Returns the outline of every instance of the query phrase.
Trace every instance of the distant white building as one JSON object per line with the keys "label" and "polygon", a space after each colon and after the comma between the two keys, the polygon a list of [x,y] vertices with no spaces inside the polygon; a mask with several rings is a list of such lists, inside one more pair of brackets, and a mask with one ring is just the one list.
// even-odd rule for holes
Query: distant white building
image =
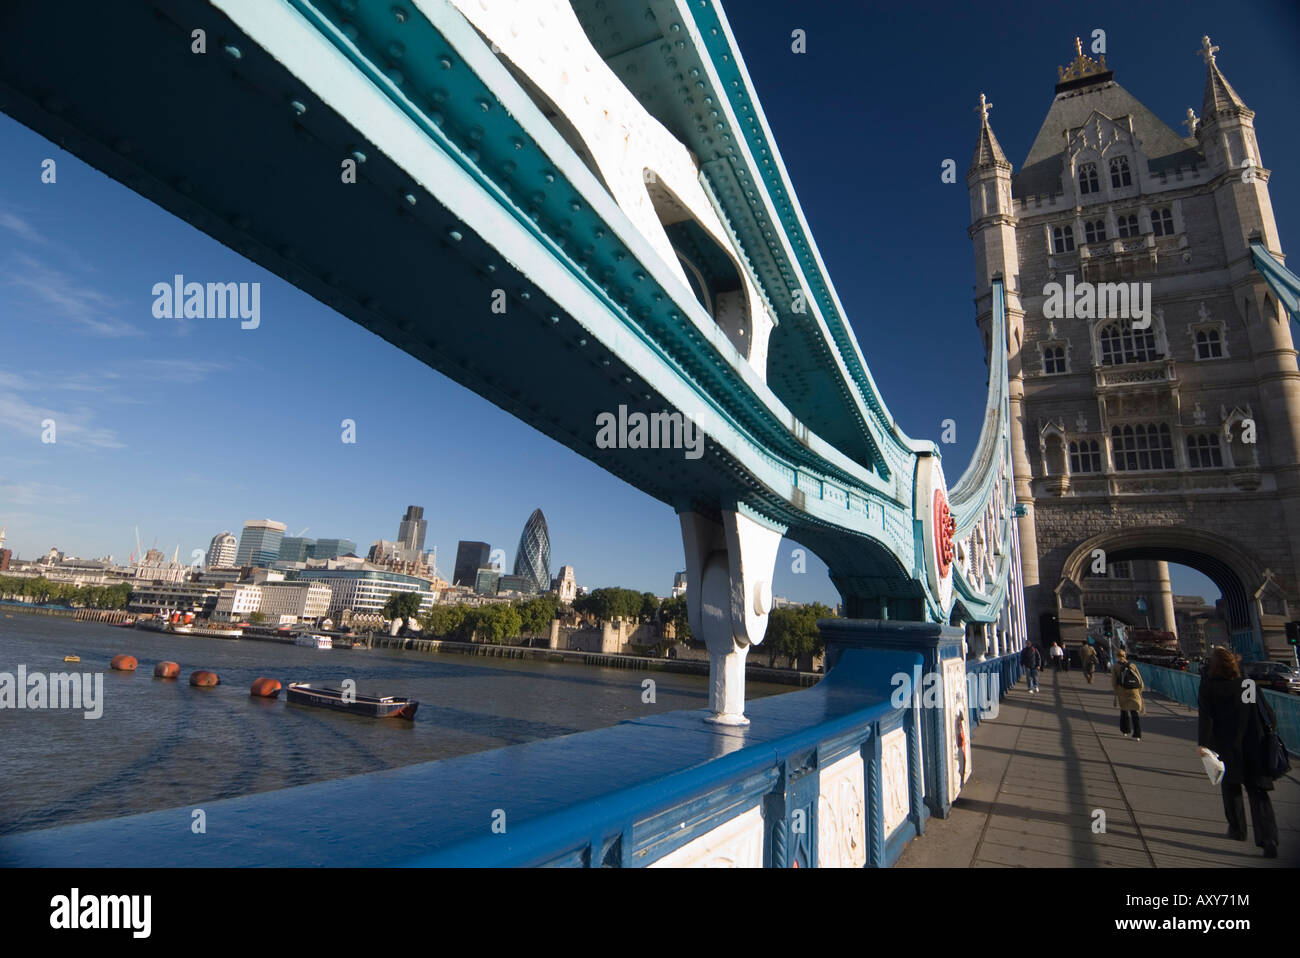
{"label": "distant white building", "polygon": [[687,590],[687,575],[685,571],[675,573],[671,597],[676,598],[683,596]]}
{"label": "distant white building", "polygon": [[565,565],[560,568],[558,576],[552,580],[551,591],[556,593],[562,602],[570,605],[577,596],[577,587],[574,569],[571,565]]}
{"label": "distant white building", "polygon": [[224,586],[219,592],[214,612],[214,618],[236,621],[244,618],[260,610],[262,598],[262,586],[246,583],[238,583]]}
{"label": "distant white building", "polygon": [[237,537],[229,531],[222,531],[212,538],[205,559],[205,568],[228,568],[234,566],[236,557],[238,542]]}
{"label": "distant white building", "polygon": [[317,620],[328,615],[333,591],[329,585],[319,582],[281,582],[260,585],[262,597],[259,611],[270,621],[282,624]]}
{"label": "distant white building", "polygon": [[298,581],[312,581],[324,583],[332,589],[329,612],[336,614],[348,609],[355,613],[380,613],[388,600],[394,593],[413,592],[420,594],[419,614],[425,614],[433,604],[435,597],[430,580],[389,571],[374,569],[331,568],[327,569],[308,568],[297,573]]}

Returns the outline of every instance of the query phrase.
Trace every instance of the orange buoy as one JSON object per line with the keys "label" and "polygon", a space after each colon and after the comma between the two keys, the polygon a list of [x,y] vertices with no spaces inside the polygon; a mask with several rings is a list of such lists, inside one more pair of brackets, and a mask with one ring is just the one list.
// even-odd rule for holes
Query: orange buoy
{"label": "orange buoy", "polygon": [[135,671],[138,665],[137,659],[132,656],[124,654],[119,654],[111,660],[110,666],[111,670],[131,672]]}
{"label": "orange buoy", "polygon": [[189,680],[189,684],[194,687],[208,688],[213,687],[219,684],[219,678],[217,674],[210,671],[200,670],[192,673]]}
{"label": "orange buoy", "polygon": [[282,688],[280,681],[272,678],[259,677],[252,684],[250,691],[250,697],[277,698]]}
{"label": "orange buoy", "polygon": [[154,677],[165,679],[174,679],[178,678],[180,667],[178,663],[168,661],[159,662],[155,667],[154,672]]}

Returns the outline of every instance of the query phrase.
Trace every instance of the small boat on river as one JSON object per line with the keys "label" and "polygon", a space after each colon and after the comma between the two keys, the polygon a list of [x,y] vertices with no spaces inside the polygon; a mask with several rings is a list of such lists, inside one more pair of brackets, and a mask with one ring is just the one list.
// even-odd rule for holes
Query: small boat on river
{"label": "small boat on river", "polygon": [[405,697],[391,696],[376,697],[361,695],[335,687],[314,686],[310,683],[290,683],[285,691],[288,703],[334,709],[364,716],[382,718],[396,717],[412,720],[419,705],[417,701]]}

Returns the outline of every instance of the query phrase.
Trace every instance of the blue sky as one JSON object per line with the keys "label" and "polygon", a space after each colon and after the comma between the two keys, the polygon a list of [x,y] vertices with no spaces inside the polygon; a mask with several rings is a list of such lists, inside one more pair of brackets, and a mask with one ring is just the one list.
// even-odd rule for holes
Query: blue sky
{"label": "blue sky", "polygon": [[[444,575],[451,571],[457,539],[483,539],[512,553],[531,509],[542,507],[550,524],[553,566],[572,563],[583,586],[623,585],[665,594],[683,563],[679,526],[672,512],[16,124],[0,115],[0,517],[15,552],[27,558],[54,545],[73,554],[127,558],[138,528],[144,544],[188,554],[248,518],[274,518],[311,537],[393,538],[406,504],[423,505]],[[1057,69],[1073,56],[1073,38],[1103,28],[1116,79],[1177,131],[1187,106],[1200,110],[1205,68],[1195,53],[1206,31],[1220,47],[1219,65],[1253,110],[1283,243],[1300,220],[1300,193],[1289,158],[1300,155],[1300,130],[1294,125],[1300,15],[1293,3],[1179,4],[1174,17],[1166,4],[955,4],[940,15],[932,5],[746,3],[731,3],[728,14],[808,220],[874,376],[896,418],[912,436],[938,438],[943,418],[957,421],[957,444],[945,448],[945,471],[953,478],[963,470],[979,428],[985,387],[983,355],[973,321],[969,211],[964,176],[975,141],[977,94],[987,93],[994,129],[1017,170],[1051,102]],[[262,326],[247,332],[234,320],[155,320],[151,288],[178,273],[207,281],[260,281]],[[819,561],[794,575],[787,541],[778,562],[775,592],[799,600],[838,600]],[[1218,594],[1208,581],[1190,571],[1175,578],[1175,591]],[[40,183],[40,163],[49,156],[58,162],[57,184]],[[945,158],[957,160],[959,184],[939,182]],[[357,421],[357,444],[340,443],[340,421]],[[57,421],[57,443],[39,441],[46,417]],[[805,30],[807,53],[791,53],[790,35]]]}

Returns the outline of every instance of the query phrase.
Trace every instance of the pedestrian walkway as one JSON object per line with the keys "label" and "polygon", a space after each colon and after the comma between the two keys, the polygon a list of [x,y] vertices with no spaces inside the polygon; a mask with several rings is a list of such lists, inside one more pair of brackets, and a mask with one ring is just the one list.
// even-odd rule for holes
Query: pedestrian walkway
{"label": "pedestrian walkway", "polygon": [[1146,692],[1141,742],[1122,736],[1107,673],[1098,673],[1092,686],[1080,672],[1040,672],[1040,693],[1028,695],[1023,679],[1002,702],[996,719],[982,721],[972,734],[974,771],[947,819],[930,818],[924,835],[906,847],[896,867],[1294,867],[1300,864],[1300,781],[1295,772],[1277,782],[1271,795],[1280,831],[1279,858],[1265,860],[1252,832],[1244,843],[1227,839],[1220,789],[1209,783],[1196,748],[1197,711]]}

